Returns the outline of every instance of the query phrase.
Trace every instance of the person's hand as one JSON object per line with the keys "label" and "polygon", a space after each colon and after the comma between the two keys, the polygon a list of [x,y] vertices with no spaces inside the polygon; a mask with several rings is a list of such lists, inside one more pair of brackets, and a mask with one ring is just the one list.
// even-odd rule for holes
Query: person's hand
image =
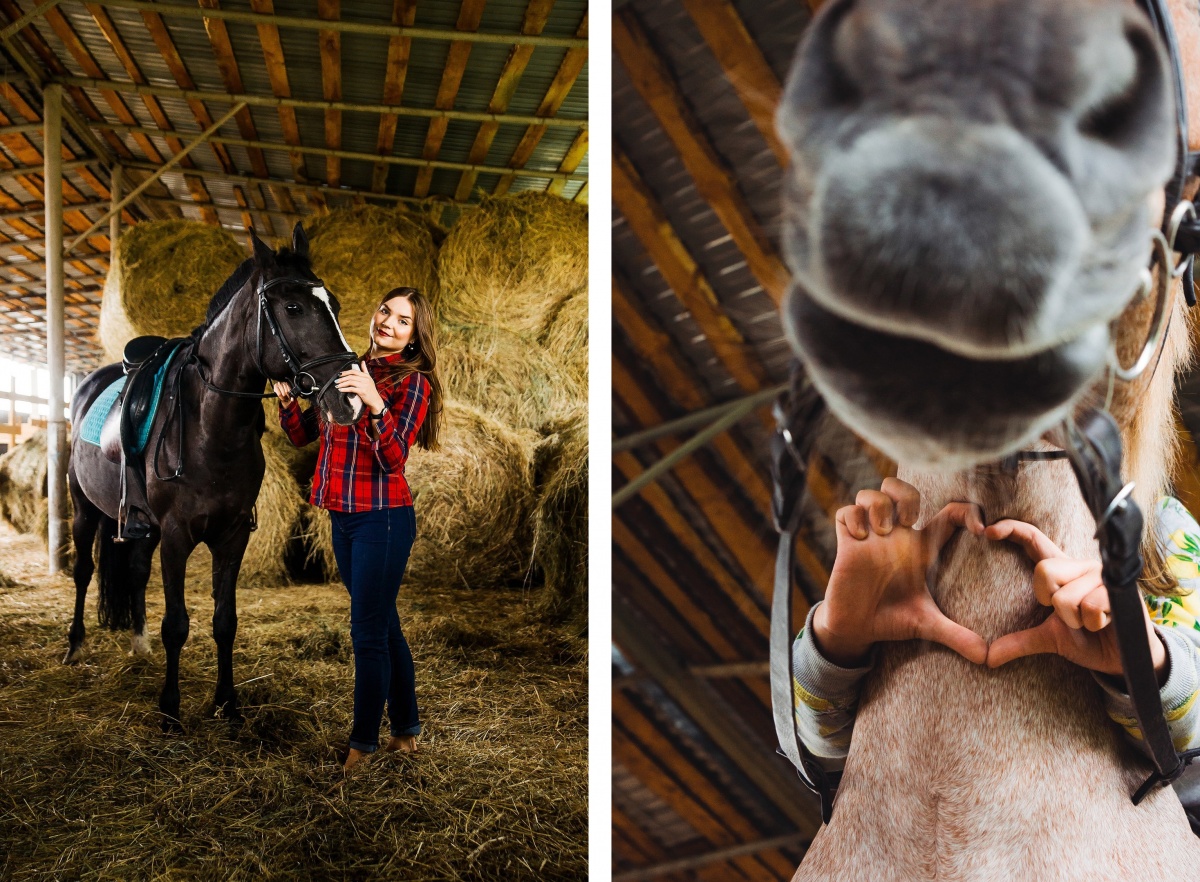
{"label": "person's hand", "polygon": [[364,362],[361,366],[355,365],[340,374],[335,383],[336,388],[343,393],[357,395],[374,415],[380,413],[384,408],[384,402],[372,378],[367,370]]}
{"label": "person's hand", "polygon": [[[1107,588],[1103,585],[1100,562],[1071,559],[1035,526],[1007,518],[989,526],[984,535],[995,541],[1008,540],[1020,545],[1034,563],[1033,589],[1039,603],[1054,610],[1047,619],[1035,627],[1000,637],[989,646],[987,664],[994,668],[1018,658],[1036,654],[1057,654],[1083,667],[1106,674],[1121,675],[1123,671]],[[1147,608],[1142,604],[1154,668],[1161,685],[1167,675],[1167,657],[1165,647],[1153,628]]]}
{"label": "person's hand", "polygon": [[272,386],[275,393],[281,406],[285,407],[289,406],[295,399],[291,393],[291,384],[287,381],[273,381]]}
{"label": "person's hand", "polygon": [[836,515],[837,554],[824,600],[814,613],[813,636],[823,655],[843,667],[859,666],[875,642],[923,639],[940,643],[979,665],[987,659],[988,645],[978,634],[950,620],[938,608],[929,590],[928,579],[942,547],[960,527],[982,536],[984,527],[979,506],[962,502],[949,503],[921,530],[912,529],[920,514],[920,495],[914,487],[895,478],[886,478],[880,491],[864,490],[857,495],[855,504],[841,508]]}

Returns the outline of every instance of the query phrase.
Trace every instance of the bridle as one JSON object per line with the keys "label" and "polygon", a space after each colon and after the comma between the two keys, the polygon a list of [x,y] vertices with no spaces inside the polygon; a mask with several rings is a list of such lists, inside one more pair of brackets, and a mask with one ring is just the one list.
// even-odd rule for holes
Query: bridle
{"label": "bridle", "polygon": [[[317,366],[338,362],[345,367],[358,363],[357,353],[347,350],[317,357],[302,363],[296,355],[271,308],[267,294],[272,288],[289,284],[315,289],[324,287],[323,281],[295,276],[282,276],[267,281],[261,276],[256,291],[258,306],[256,317],[256,328],[255,365],[263,377],[272,378],[263,365],[263,326],[264,320],[277,344],[288,371],[292,373],[291,382],[293,393],[298,397],[312,400],[319,399],[336,380],[341,371],[334,371],[326,382],[318,387],[310,371]],[[218,393],[232,397],[265,399],[275,397],[275,393],[247,393],[228,390],[215,386],[201,372],[201,378],[207,388]]]}
{"label": "bridle", "polygon": [[[339,363],[344,367],[359,363],[357,354],[349,350],[324,355],[301,362],[290,344],[271,308],[267,295],[272,288],[287,284],[297,285],[311,289],[325,286],[320,280],[308,279],[297,276],[282,276],[267,281],[261,274],[256,289],[257,306],[256,321],[255,366],[264,377],[271,379],[270,373],[263,367],[263,320],[277,344],[287,369],[292,375],[290,382],[294,394],[298,397],[314,401],[319,399],[336,380],[342,371],[336,369],[324,384],[318,386],[310,371],[322,364]],[[174,408],[158,437],[153,458],[153,467],[156,477],[163,481],[175,480],[183,476],[184,427],[183,401],[178,385],[181,372],[176,372],[176,387],[172,393]],[[221,388],[213,384],[205,374],[196,352],[196,345],[201,337],[194,337],[190,342],[191,350],[184,364],[192,363],[206,389],[228,397],[260,400],[276,397],[276,393],[251,393]],[[171,418],[175,420],[177,428],[176,439],[179,460],[170,474],[161,474],[159,464]]]}
{"label": "bridle", "polygon": [[[1068,458],[1097,525],[1104,583],[1107,587],[1126,685],[1155,770],[1131,797],[1136,806],[1152,788],[1176,781],[1200,751],[1176,752],[1164,717],[1145,628],[1143,600],[1137,582],[1144,568],[1140,550],[1144,518],[1131,495],[1134,484],[1121,482],[1121,432],[1106,408],[1087,412],[1077,420],[1068,417],[1063,427],[1064,449],[1052,451],[1020,451],[1002,460],[1001,469],[1015,472],[1021,462]],[[797,737],[791,654],[792,589],[795,538],[800,526],[809,457],[825,404],[798,364],[793,370],[790,389],[775,402],[776,430],[771,441],[773,520],[781,538],[776,560],[770,629],[770,680],[773,715],[781,753],[793,764],[805,786],[820,797],[823,822],[829,823],[841,772],[828,772]],[[1200,250],[1200,222],[1193,204],[1182,197],[1187,184],[1200,173],[1200,153],[1188,149],[1187,96],[1178,44],[1164,0],[1136,0],[1165,46],[1172,66],[1176,113],[1177,151],[1174,171],[1164,188],[1165,206],[1161,229],[1153,232],[1151,258],[1132,301],[1153,293],[1156,305],[1146,342],[1131,366],[1121,366],[1114,347],[1110,355],[1111,380],[1133,383],[1153,362],[1156,371],[1170,322],[1172,283],[1181,278],[1188,307],[1196,305],[1193,283],[1194,257]]]}

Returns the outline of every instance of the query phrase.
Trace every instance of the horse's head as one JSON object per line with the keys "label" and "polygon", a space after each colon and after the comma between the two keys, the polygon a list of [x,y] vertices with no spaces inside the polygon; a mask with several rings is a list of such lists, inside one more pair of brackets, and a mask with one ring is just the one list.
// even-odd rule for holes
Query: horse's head
{"label": "horse's head", "polygon": [[[1151,255],[1150,234],[1162,218],[1162,188],[1174,168],[1176,130],[1171,65],[1152,26],[1132,0],[942,0],[831,0],[814,20],[796,57],[777,122],[793,158],[787,173],[785,251],[795,279],[784,308],[785,325],[814,382],[839,418],[893,456],[916,465],[958,467],[997,458],[1034,439],[1063,418],[1091,389],[1101,388],[1114,343],[1111,325],[1129,307]],[[1130,308],[1139,325],[1129,335],[1145,339],[1150,309]]]}
{"label": "horse's head", "polygon": [[361,414],[362,404],[358,397],[340,392],[333,383],[337,374],[358,362],[338,324],[339,303],[312,271],[309,259],[307,238],[299,222],[294,228],[292,248],[276,252],[256,237],[252,236],[258,272],[255,277],[255,289],[266,302],[260,305],[255,327],[247,329],[259,338],[253,345],[260,350],[261,366],[270,379],[289,379],[299,394],[312,395],[314,405],[332,422],[342,425],[353,424]]}

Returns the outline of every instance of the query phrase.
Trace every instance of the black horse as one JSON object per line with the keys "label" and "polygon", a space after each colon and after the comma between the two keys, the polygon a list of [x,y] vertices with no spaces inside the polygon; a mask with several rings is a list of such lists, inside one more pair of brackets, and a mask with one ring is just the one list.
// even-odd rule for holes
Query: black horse
{"label": "black horse", "polygon": [[100,623],[116,631],[132,627],[134,652],[145,651],[145,593],[153,550],[159,546],[166,607],[161,632],[168,663],[160,703],[164,730],[180,729],[178,660],[190,629],[184,594],[185,565],[194,548],[203,541],[211,549],[214,607],[213,634],[219,652],[215,707],[231,722],[240,719],[232,671],[232,649],[237,623],[235,592],[239,570],[253,524],[252,512],[265,471],[260,438],[265,428],[261,393],[268,379],[287,379],[332,421],[344,425],[354,422],[362,411],[360,399],[340,393],[332,384],[337,375],[356,360],[337,323],[338,304],[311,272],[306,235],[297,223],[291,248],[276,253],[254,236],[254,256],[244,261],[209,303],[205,322],[184,339],[165,373],[162,396],[145,445],[146,500],[154,522],[147,538],[116,542],[122,466],[107,459],[99,446],[81,440],[81,426],[92,402],[123,372],[120,363],[99,368],[82,382],[71,404],[72,438],[68,481],[74,508],[72,532],[76,553],[74,576],[76,600],[66,662],[76,659],[84,639],[83,609],[88,584],[96,568],[91,551],[99,528]]}

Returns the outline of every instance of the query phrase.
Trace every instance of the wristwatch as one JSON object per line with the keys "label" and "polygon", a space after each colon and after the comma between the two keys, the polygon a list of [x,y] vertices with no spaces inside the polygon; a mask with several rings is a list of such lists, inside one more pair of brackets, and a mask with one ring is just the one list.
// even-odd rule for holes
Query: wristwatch
{"label": "wristwatch", "polygon": [[382,411],[378,414],[372,413],[370,415],[370,419],[377,422],[382,420],[383,416],[386,411]]}

